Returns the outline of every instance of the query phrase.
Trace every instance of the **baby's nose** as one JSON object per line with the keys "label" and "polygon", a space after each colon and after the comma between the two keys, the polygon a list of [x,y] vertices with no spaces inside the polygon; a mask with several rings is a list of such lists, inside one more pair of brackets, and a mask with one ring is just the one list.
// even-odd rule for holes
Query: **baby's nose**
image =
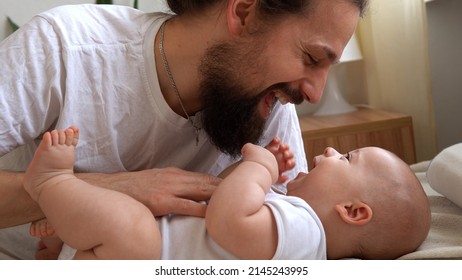
{"label": "baby's nose", "polygon": [[323,153],[325,157],[330,157],[332,156],[339,155],[339,152],[335,150],[335,149],[331,147],[327,147],[324,151],[324,153]]}

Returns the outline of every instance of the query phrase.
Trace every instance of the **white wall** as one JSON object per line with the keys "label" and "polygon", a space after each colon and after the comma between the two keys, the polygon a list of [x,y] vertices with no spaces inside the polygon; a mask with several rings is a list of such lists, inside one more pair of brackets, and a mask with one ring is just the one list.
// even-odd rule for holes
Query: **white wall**
{"label": "white wall", "polygon": [[[365,81],[363,73],[364,73],[364,61],[353,61],[336,66],[343,68],[342,75],[338,75],[338,82],[340,90],[342,95],[349,104],[361,106],[362,105],[367,105],[367,97]],[[299,115],[312,114],[319,108],[320,102],[316,104],[311,104],[307,102],[303,102],[302,104],[296,106],[297,111]]]}
{"label": "white wall", "polygon": [[[0,0],[0,40],[2,40],[8,36],[11,32],[11,30],[7,21],[7,15],[14,20],[18,25],[22,25],[27,22],[30,18],[36,14],[57,6],[71,4],[95,3],[95,0],[19,0]],[[139,9],[147,12],[154,11],[163,11],[167,10],[164,0],[139,0]],[[133,6],[133,0],[113,0],[114,4]]]}
{"label": "white wall", "polygon": [[441,150],[453,144],[462,142],[462,127],[461,123],[462,117],[462,58],[461,54],[462,46],[462,34],[461,30],[462,24],[462,1],[458,0],[434,0],[426,4],[428,23],[430,66],[432,85],[432,95],[434,106],[436,125],[438,149]]}

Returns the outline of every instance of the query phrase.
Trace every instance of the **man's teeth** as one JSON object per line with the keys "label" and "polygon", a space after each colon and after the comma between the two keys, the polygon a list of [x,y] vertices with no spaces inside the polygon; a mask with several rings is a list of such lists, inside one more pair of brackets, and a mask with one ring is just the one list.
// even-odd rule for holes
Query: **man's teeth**
{"label": "man's teeth", "polygon": [[284,105],[288,103],[289,103],[289,101],[282,93],[278,92],[275,95],[275,96],[279,101],[282,105]]}

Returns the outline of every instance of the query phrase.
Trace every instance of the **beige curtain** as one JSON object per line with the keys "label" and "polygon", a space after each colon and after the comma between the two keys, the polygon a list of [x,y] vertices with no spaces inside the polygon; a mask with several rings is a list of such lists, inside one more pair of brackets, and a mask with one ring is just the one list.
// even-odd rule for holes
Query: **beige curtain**
{"label": "beige curtain", "polygon": [[413,117],[414,133],[418,161],[427,160],[433,158],[437,150],[431,91],[425,7],[424,0],[370,0],[369,12],[359,24],[358,31],[364,58],[364,72],[367,101],[371,106],[388,110],[396,111],[408,114]]}

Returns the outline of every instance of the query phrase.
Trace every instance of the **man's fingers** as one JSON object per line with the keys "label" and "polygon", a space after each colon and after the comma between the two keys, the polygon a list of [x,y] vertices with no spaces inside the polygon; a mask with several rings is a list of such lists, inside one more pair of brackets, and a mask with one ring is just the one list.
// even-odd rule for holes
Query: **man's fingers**
{"label": "man's fingers", "polygon": [[217,186],[221,181],[222,179],[217,177],[202,173],[197,173],[191,172],[196,179],[196,183],[200,183],[213,186]]}
{"label": "man's fingers", "polygon": [[206,209],[207,205],[204,203],[200,203],[192,200],[177,198],[179,199],[176,199],[173,206],[172,207],[172,213],[183,215],[193,216],[200,217],[205,217]]}
{"label": "man's fingers", "polygon": [[194,178],[192,180],[191,178],[176,192],[177,196],[194,200],[199,201],[208,200],[211,196],[222,179],[214,176],[206,175],[208,174],[196,173],[192,172],[188,174]]}
{"label": "man's fingers", "polygon": [[221,182],[220,178],[203,173],[188,171],[182,170],[178,168],[172,167],[168,167],[157,172],[156,176],[164,177],[169,178],[170,182],[174,182],[177,184],[194,184],[192,185],[199,184],[217,185]]}
{"label": "man's fingers", "polygon": [[209,200],[213,193],[217,187],[214,185],[212,185],[201,183],[190,187],[184,190],[185,192],[179,196],[196,201],[204,201]]}
{"label": "man's fingers", "polygon": [[[205,214],[206,205],[199,202],[208,201],[222,179],[207,174],[196,172],[187,171],[173,167],[167,167],[169,168],[144,170],[136,173],[126,173],[134,176],[128,176],[123,178],[125,183],[121,189],[121,191],[127,190],[126,186],[131,184],[131,188],[126,193],[145,204],[152,212],[156,216],[161,216],[173,213],[203,217]],[[120,184],[121,180],[117,180],[116,184]]]}

